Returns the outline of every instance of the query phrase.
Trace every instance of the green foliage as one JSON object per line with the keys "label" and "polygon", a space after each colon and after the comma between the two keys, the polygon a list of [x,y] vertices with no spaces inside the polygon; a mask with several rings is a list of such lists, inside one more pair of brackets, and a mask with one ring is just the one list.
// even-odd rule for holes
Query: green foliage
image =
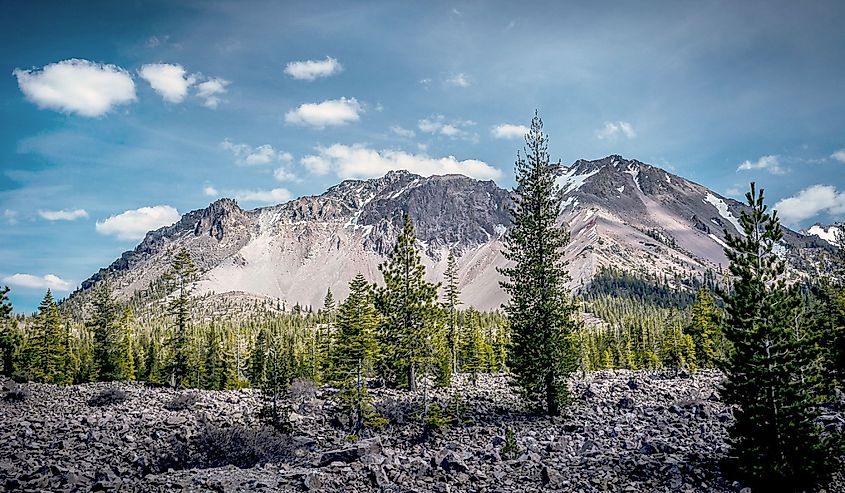
{"label": "green foliage", "polygon": [[439,347],[443,346],[442,311],[437,302],[438,285],[425,281],[425,270],[418,251],[413,226],[409,215],[405,214],[403,228],[392,251],[385,262],[378,267],[384,277],[384,287],[377,290],[376,306],[381,314],[381,322],[378,337],[381,350],[377,364],[378,373],[389,383],[398,387],[416,391],[418,372],[433,374]]}
{"label": "green foliage", "polygon": [[444,306],[447,318],[446,325],[446,343],[448,351],[448,368],[441,369],[441,373],[448,370],[453,373],[458,373],[458,354],[461,335],[460,330],[458,312],[458,305],[460,305],[460,290],[458,284],[457,262],[453,252],[450,248],[447,260],[447,267],[444,275],[445,279],[444,292]]}
{"label": "green foliage", "polygon": [[12,317],[12,305],[8,298],[8,294],[10,290],[7,286],[0,289],[0,375],[11,376],[15,370],[15,365],[16,349],[20,344],[20,336],[17,330],[17,323]]}
{"label": "green foliage", "polygon": [[758,193],[752,182],[750,192],[745,195],[750,210],[741,212],[740,222],[743,230],[740,236],[726,234],[726,255],[730,261],[731,291],[723,294],[727,312],[725,335],[733,347],[724,366],[726,378],[722,392],[725,403],[736,407],[735,419],[729,430],[731,450],[730,465],[742,482],[762,491],[800,491],[825,480],[829,475],[834,461],[830,445],[814,421],[819,414],[815,404],[820,396],[819,376],[812,366],[815,348],[801,323],[801,303],[797,285],[788,285],[784,279],[785,263],[774,251],[783,234],[776,213],[768,214],[761,189]]}
{"label": "green foliage", "polygon": [[73,374],[69,367],[68,332],[67,326],[63,325],[55,301],[49,289],[39,307],[38,313],[34,320],[29,339],[25,343],[22,358],[22,365],[25,372],[29,377],[38,382],[58,384],[68,384],[73,382]]}
{"label": "green foliage", "polygon": [[579,288],[579,295],[588,300],[612,297],[631,299],[646,304],[664,308],[686,309],[696,301],[695,293],[702,289],[712,292],[718,285],[717,273],[711,270],[706,270],[701,277],[690,272],[673,272],[669,275],[659,276],[649,272],[632,272],[612,267],[602,266],[595,275],[588,285]]}
{"label": "green foliage", "polygon": [[556,224],[561,211],[561,190],[555,181],[562,171],[560,163],[550,163],[546,136],[542,131],[542,120],[535,114],[526,138],[525,157],[518,155],[516,162],[516,185],[513,195],[514,204],[509,210],[514,224],[505,237],[505,257],[514,265],[499,269],[506,279],[500,284],[510,297],[505,309],[509,319],[511,334],[511,349],[508,365],[527,400],[536,405],[544,404],[547,413],[552,415],[560,414],[561,395],[565,394],[565,376],[574,369],[576,356],[573,333],[577,325],[577,309],[566,286],[569,277],[562,250],[569,241],[568,231]]}
{"label": "green foliage", "polygon": [[515,433],[511,427],[507,427],[505,431],[505,441],[501,450],[501,455],[505,458],[513,459],[517,457],[520,452],[516,439]]}
{"label": "green foliage", "polygon": [[426,432],[429,433],[451,426],[454,422],[454,417],[438,403],[435,402],[429,405],[423,417],[423,422]]}
{"label": "green foliage", "polygon": [[169,365],[171,385],[178,388],[185,385],[189,374],[189,367],[192,356],[189,329],[191,318],[191,296],[196,275],[196,269],[189,253],[186,249],[182,248],[173,259],[169,270],[164,277],[172,293],[167,305],[168,312],[174,320],[174,331],[169,342],[171,354]]}
{"label": "green foliage", "polygon": [[716,306],[713,298],[708,290],[701,288],[691,309],[691,322],[687,328],[686,333],[692,338],[695,352],[695,360],[698,365],[704,367],[713,367],[717,361],[717,341],[721,339],[721,327],[722,321],[721,313]]}

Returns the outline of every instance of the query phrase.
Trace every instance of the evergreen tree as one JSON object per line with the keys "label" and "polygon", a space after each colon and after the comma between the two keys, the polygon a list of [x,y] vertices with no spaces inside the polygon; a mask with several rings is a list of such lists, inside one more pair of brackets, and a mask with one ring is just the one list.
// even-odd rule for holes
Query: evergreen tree
{"label": "evergreen tree", "polygon": [[317,339],[316,343],[317,347],[316,355],[318,372],[316,380],[319,382],[325,382],[332,373],[332,340],[336,315],[336,306],[332,291],[329,287],[325,296],[323,309],[324,321],[319,327],[316,335]]}
{"label": "evergreen tree", "polygon": [[171,337],[170,344],[171,359],[170,364],[170,381],[172,386],[178,387],[182,386],[188,375],[191,358],[190,324],[191,296],[196,275],[196,269],[189,253],[186,249],[182,248],[173,259],[169,270],[165,277],[171,297],[168,303],[168,311],[174,320],[174,332]]}
{"label": "evergreen tree", "polygon": [[135,380],[137,376],[136,374],[135,351],[133,341],[133,335],[135,320],[134,313],[131,307],[127,304],[122,313],[118,325],[119,330],[118,339],[116,346],[116,359],[117,375],[119,380]]}
{"label": "evergreen tree", "polygon": [[498,269],[507,279],[500,284],[511,298],[504,308],[510,323],[512,348],[509,354],[509,367],[525,397],[534,404],[545,404],[546,412],[551,415],[559,414],[560,406],[567,398],[565,376],[574,370],[576,358],[573,336],[577,308],[565,286],[569,278],[562,250],[570,239],[566,229],[557,225],[561,210],[561,192],[555,181],[562,171],[560,162],[550,163],[546,136],[542,131],[542,122],[536,112],[526,138],[525,158],[518,154],[515,165],[517,185],[514,190],[513,204],[509,209],[512,219],[512,226],[505,237],[505,256],[514,266]]}
{"label": "evergreen tree", "polygon": [[332,353],[333,361],[334,380],[341,385],[341,397],[344,402],[344,406],[351,416],[352,432],[357,433],[362,429],[372,412],[372,406],[368,399],[366,379],[370,374],[376,350],[375,333],[378,326],[378,313],[373,304],[371,289],[363,275],[359,273],[349,284],[350,294],[340,307],[337,322],[338,329],[336,343]]}
{"label": "evergreen tree", "polygon": [[470,374],[473,385],[477,384],[477,375],[485,369],[484,352],[484,341],[479,323],[478,313],[471,307],[466,313],[464,317],[464,337],[462,343],[461,360],[460,358],[462,372]]}
{"label": "evergreen tree", "polygon": [[263,388],[267,379],[267,363],[268,341],[268,335],[265,328],[259,328],[254,346],[249,358],[250,363],[249,370],[249,377],[253,388]]}
{"label": "evergreen tree", "polygon": [[49,288],[40,305],[34,323],[32,334],[25,349],[28,374],[35,380],[44,383],[63,384],[72,383],[72,375],[68,374],[67,364],[68,360],[67,335],[62,323],[58,308]]}
{"label": "evergreen tree", "polygon": [[721,315],[709,291],[705,288],[701,288],[692,307],[692,321],[685,332],[692,337],[695,349],[695,360],[698,366],[705,367],[712,367],[716,361],[716,339],[720,337]]}
{"label": "evergreen tree", "polygon": [[20,339],[16,330],[16,323],[12,316],[12,305],[7,296],[10,290],[7,286],[0,289],[0,374],[8,376],[11,376],[14,371],[15,351],[20,343]]}
{"label": "evergreen tree", "polygon": [[93,334],[93,349],[94,371],[93,377],[100,381],[120,380],[118,354],[117,348],[119,335],[118,312],[119,308],[113,297],[109,280],[103,280],[94,288],[92,303],[92,317],[87,325]]}
{"label": "evergreen tree", "polygon": [[800,330],[800,302],[797,285],[788,285],[784,279],[785,262],[773,251],[783,235],[776,212],[769,214],[764,203],[763,190],[757,191],[753,182],[750,193],[745,194],[750,211],[742,211],[740,221],[743,230],[738,237],[727,233],[725,253],[730,261],[731,291],[723,294],[728,316],[725,325],[725,335],[733,347],[724,366],[725,380],[722,392],[725,403],[736,407],[734,423],[730,426],[731,464],[742,482],[762,491],[801,491],[828,478],[832,463],[830,445],[815,423],[818,379],[807,373],[812,350],[798,334]]}
{"label": "evergreen tree", "polygon": [[382,352],[379,364],[380,374],[389,382],[412,391],[416,389],[419,369],[425,371],[431,368],[436,355],[435,349],[438,337],[442,331],[440,309],[437,303],[438,286],[424,280],[425,270],[416,246],[416,239],[410,217],[406,212],[404,219],[404,226],[387,261],[378,266],[384,277],[385,286],[378,291],[377,306],[382,316],[382,323],[379,332]]}
{"label": "evergreen tree", "polygon": [[458,286],[458,276],[456,259],[452,250],[450,248],[447,260],[447,267],[445,273],[445,279],[446,283],[444,287],[445,306],[447,313],[446,336],[446,340],[450,358],[449,361],[450,370],[454,373],[458,372],[457,360],[458,356],[458,346],[460,338],[458,323],[459,320],[457,307],[461,303],[459,299],[460,295],[460,290]]}

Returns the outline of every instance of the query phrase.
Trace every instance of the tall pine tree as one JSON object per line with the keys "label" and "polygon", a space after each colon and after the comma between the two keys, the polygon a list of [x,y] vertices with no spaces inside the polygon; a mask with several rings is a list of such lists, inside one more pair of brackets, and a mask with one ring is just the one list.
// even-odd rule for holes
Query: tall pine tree
{"label": "tall pine tree", "polygon": [[509,209],[512,219],[512,225],[505,238],[505,257],[514,265],[499,269],[506,279],[500,284],[510,297],[504,308],[510,323],[512,349],[509,354],[509,367],[528,402],[544,405],[548,415],[559,415],[561,405],[567,398],[565,376],[575,369],[576,353],[573,336],[576,325],[576,307],[566,286],[569,277],[563,255],[563,249],[569,241],[568,231],[557,224],[561,209],[561,191],[555,180],[562,172],[561,162],[550,162],[546,135],[542,132],[542,121],[536,113],[525,137],[525,158],[518,154],[515,166],[517,185],[513,192],[513,204]]}
{"label": "tall pine tree", "polygon": [[13,308],[8,296],[10,290],[7,286],[0,289],[0,374],[8,376],[11,376],[14,370],[15,351],[19,344],[19,336],[16,329],[16,324],[12,316],[12,312]]}
{"label": "tall pine tree", "polygon": [[712,367],[715,363],[717,358],[716,349],[716,340],[720,337],[721,315],[708,289],[702,287],[698,292],[695,302],[692,307],[692,320],[685,332],[692,337],[695,350],[695,359],[694,363],[701,367]]}
{"label": "tall pine tree", "polygon": [[459,329],[459,315],[457,307],[461,304],[460,299],[460,290],[458,284],[457,262],[453,252],[450,248],[447,260],[447,267],[445,272],[444,301],[447,316],[446,331],[446,341],[449,354],[449,370],[453,373],[458,373],[458,357],[460,336]]}
{"label": "tall pine tree", "polygon": [[94,373],[93,377],[100,381],[120,380],[117,344],[120,336],[119,318],[119,308],[113,297],[109,281],[105,279],[94,288],[92,303],[92,315],[87,325],[93,334],[93,349]]}
{"label": "tall pine tree", "polygon": [[173,333],[170,340],[170,375],[171,385],[178,387],[182,386],[187,377],[192,356],[190,335],[191,309],[191,297],[196,276],[196,269],[189,253],[186,249],[182,248],[175,256],[171,263],[170,269],[165,277],[171,295],[168,305],[168,311],[174,321]]}
{"label": "tall pine tree", "polygon": [[392,251],[388,256],[388,260],[379,266],[384,278],[385,286],[378,291],[377,306],[383,318],[379,332],[382,351],[379,366],[380,374],[389,382],[399,387],[416,390],[419,370],[429,371],[434,367],[437,339],[442,332],[440,309],[437,300],[439,286],[428,282],[424,279],[425,269],[416,246],[416,239],[410,216],[405,213],[403,228]]}
{"label": "tall pine tree", "polygon": [[776,212],[767,212],[762,189],[758,192],[753,182],[746,197],[749,210],[741,213],[740,222],[743,231],[737,236],[726,233],[726,254],[730,262],[730,292],[724,293],[727,315],[724,334],[733,347],[724,366],[725,378],[722,394],[725,403],[736,407],[733,424],[729,428],[731,451],[730,464],[742,482],[762,491],[802,491],[828,477],[832,461],[829,444],[813,421],[817,417],[818,379],[808,373],[814,350],[801,336],[800,301],[797,285],[788,285],[785,280],[785,261],[774,252],[783,235]]}
{"label": "tall pine tree", "polygon": [[35,318],[32,334],[25,349],[25,360],[29,376],[35,380],[43,383],[62,384],[72,383],[73,377],[68,370],[68,353],[66,328],[63,324],[57,306],[50,290],[48,289],[39,307],[39,311]]}

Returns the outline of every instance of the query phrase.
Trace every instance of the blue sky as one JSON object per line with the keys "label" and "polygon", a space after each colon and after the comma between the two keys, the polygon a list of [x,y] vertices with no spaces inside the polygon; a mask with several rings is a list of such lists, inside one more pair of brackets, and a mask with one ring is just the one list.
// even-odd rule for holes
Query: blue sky
{"label": "blue sky", "polygon": [[782,213],[793,227],[840,219],[845,211],[845,35],[843,2],[561,2],[196,2],[7,2],[0,24],[0,114],[0,284],[10,284],[17,309],[32,311],[48,285],[61,297],[96,270],[135,246],[146,227],[159,225],[222,196],[235,196],[246,209],[320,192],[344,178],[375,176],[398,166],[426,173],[459,171],[511,187],[513,157],[520,146],[519,131],[538,107],[551,139],[551,153],[565,162],[620,154],[666,168],[725,194],[737,196],[754,179],[766,187],[770,202],[782,201]]}

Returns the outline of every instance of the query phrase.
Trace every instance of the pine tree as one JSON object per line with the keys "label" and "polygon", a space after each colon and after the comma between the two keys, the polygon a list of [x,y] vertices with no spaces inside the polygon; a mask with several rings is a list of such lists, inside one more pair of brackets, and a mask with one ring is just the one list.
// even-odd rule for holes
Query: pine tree
{"label": "pine tree", "polygon": [[69,375],[67,366],[68,360],[67,335],[62,323],[58,308],[50,290],[48,289],[44,298],[39,306],[39,310],[34,322],[33,333],[25,348],[28,373],[34,380],[45,383],[60,384],[72,383],[72,375]]}
{"label": "pine tree", "polygon": [[561,163],[550,162],[546,135],[542,131],[542,121],[536,113],[526,138],[525,157],[518,155],[515,163],[517,184],[513,196],[514,203],[509,209],[512,219],[512,226],[505,237],[505,256],[514,266],[498,269],[507,279],[500,284],[511,298],[504,307],[509,319],[511,334],[511,348],[508,365],[524,395],[532,404],[545,404],[546,412],[551,415],[559,414],[561,405],[567,398],[565,376],[575,369],[576,357],[573,336],[577,308],[566,287],[569,277],[562,251],[570,238],[565,228],[557,225],[561,210],[561,192],[555,181],[562,171]]}
{"label": "pine tree", "polygon": [[827,478],[832,464],[831,450],[827,439],[821,437],[819,428],[813,423],[816,417],[817,379],[807,373],[812,349],[798,335],[801,320],[798,286],[787,284],[784,278],[785,262],[773,251],[783,235],[776,212],[769,214],[764,203],[763,190],[757,191],[754,182],[746,198],[750,210],[741,212],[742,235],[727,234],[725,252],[730,262],[731,290],[723,295],[728,316],[725,325],[725,335],[733,347],[724,367],[726,377],[721,395],[728,405],[736,406],[734,423],[730,426],[731,464],[742,482],[762,491],[801,491]]}
{"label": "pine tree", "polygon": [[319,326],[316,335],[317,339],[316,344],[317,348],[316,353],[318,373],[316,381],[321,382],[325,382],[332,373],[332,340],[336,315],[336,306],[332,291],[329,287],[324,300],[323,315],[324,321]]}
{"label": "pine tree", "polygon": [[196,269],[189,253],[186,249],[182,248],[173,259],[170,269],[165,277],[171,296],[168,306],[168,312],[174,319],[174,333],[171,338],[170,343],[171,358],[170,365],[170,377],[171,385],[178,388],[183,384],[188,375],[191,358],[190,324],[191,296],[196,275]]}
{"label": "pine tree", "polygon": [[370,375],[376,351],[375,334],[379,322],[378,313],[372,301],[371,288],[360,272],[349,284],[350,294],[340,307],[337,319],[337,340],[332,352],[333,362],[334,380],[341,384],[341,397],[344,402],[344,406],[351,415],[352,433],[357,433],[362,430],[368,418],[373,412],[367,391],[366,378]]}
{"label": "pine tree", "polygon": [[471,380],[474,386],[477,384],[477,376],[485,368],[484,355],[484,341],[481,331],[477,312],[471,307],[466,313],[464,317],[464,334],[461,351],[461,368],[463,372],[471,374]]}
{"label": "pine tree", "polygon": [[136,380],[135,350],[133,342],[133,335],[135,320],[134,313],[131,307],[127,304],[122,313],[118,325],[119,330],[116,348],[117,375],[119,380]]}
{"label": "pine tree", "polygon": [[719,336],[721,321],[721,315],[709,291],[705,288],[701,288],[692,307],[692,320],[686,331],[693,339],[695,350],[695,359],[698,366],[705,367],[712,367],[716,361],[716,340]]}
{"label": "pine tree", "polygon": [[263,388],[267,379],[267,363],[268,341],[268,335],[266,329],[260,328],[258,332],[254,346],[249,358],[249,376],[252,387],[257,388]]}
{"label": "pine tree", "polygon": [[117,344],[119,335],[118,318],[118,306],[113,298],[110,284],[107,280],[103,280],[94,288],[92,303],[92,318],[87,324],[93,335],[94,378],[100,381],[120,380],[118,365]]}
{"label": "pine tree", "polygon": [[458,276],[456,259],[452,250],[450,248],[447,260],[447,267],[445,273],[445,279],[446,283],[444,287],[445,306],[447,313],[446,336],[446,340],[450,358],[449,362],[450,370],[454,373],[458,373],[458,367],[457,362],[460,337],[458,325],[459,320],[457,307],[460,303],[460,290],[458,286]]}
{"label": "pine tree", "polygon": [[378,291],[377,306],[382,316],[382,322],[379,333],[382,350],[379,366],[379,373],[389,382],[412,391],[416,390],[418,371],[430,370],[436,355],[435,349],[438,337],[442,332],[440,309],[437,303],[438,286],[424,280],[425,270],[416,246],[416,239],[410,217],[406,212],[403,228],[392,251],[388,256],[388,260],[379,266],[384,278],[385,286]]}
{"label": "pine tree", "polygon": [[16,323],[12,317],[12,312],[13,308],[8,296],[10,290],[7,286],[0,289],[0,374],[8,376],[12,375],[14,371],[15,351],[20,343],[20,339],[15,327]]}

